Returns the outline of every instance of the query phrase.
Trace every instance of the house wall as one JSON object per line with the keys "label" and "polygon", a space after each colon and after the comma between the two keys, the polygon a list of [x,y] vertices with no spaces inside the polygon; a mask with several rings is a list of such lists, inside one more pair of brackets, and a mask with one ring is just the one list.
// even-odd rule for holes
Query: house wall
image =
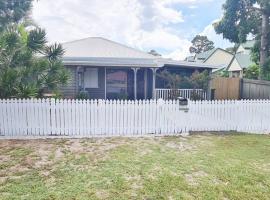
{"label": "house wall", "polygon": [[233,61],[230,66],[228,70],[229,71],[241,71],[242,69],[238,62],[236,58],[234,58]]}
{"label": "house wall", "polygon": [[[66,66],[66,67],[70,74],[70,78],[67,85],[60,88],[64,97],[67,98],[75,98],[78,94],[80,90],[79,86],[79,82],[78,75],[77,66]],[[89,94],[90,99],[104,99],[105,97],[105,68],[99,67],[98,68],[98,88],[85,88],[85,89]],[[83,79],[83,73],[82,75],[82,81]],[[81,89],[83,89],[83,84],[82,87]]]}
{"label": "house wall", "polygon": [[61,87],[60,89],[62,93],[65,98],[73,98],[77,95],[78,91],[78,86],[77,82],[78,84],[77,67],[75,66],[66,66],[66,67],[70,74],[70,78],[67,84],[67,85]]}
{"label": "house wall", "polygon": [[249,54],[251,53],[251,50],[250,49],[246,49],[241,45],[240,44],[239,48],[238,48],[236,53]]}
{"label": "house wall", "polygon": [[226,67],[229,65],[233,58],[233,55],[224,51],[223,51],[219,49],[203,63],[206,63],[204,64],[215,65],[224,65]]}
{"label": "house wall", "polygon": [[[87,91],[89,95],[89,98],[92,99],[105,99],[105,67],[98,67],[98,88],[85,88],[85,91]],[[86,66],[85,70],[87,68]],[[94,68],[96,67],[91,67]]]}

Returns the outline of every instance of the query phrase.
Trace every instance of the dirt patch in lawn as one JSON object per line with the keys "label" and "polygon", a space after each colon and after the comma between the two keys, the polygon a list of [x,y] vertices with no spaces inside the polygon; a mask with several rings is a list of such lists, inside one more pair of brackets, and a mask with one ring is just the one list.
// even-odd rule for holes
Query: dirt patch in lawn
{"label": "dirt patch in lawn", "polygon": [[190,174],[185,174],[185,179],[188,184],[192,186],[198,186],[199,184],[200,179],[208,176],[208,174],[206,172],[202,171],[198,171],[194,172]]}
{"label": "dirt patch in lawn", "polygon": [[40,170],[40,174],[45,177],[49,176],[56,164],[64,161],[68,159],[68,157],[73,155],[76,159],[80,159],[85,156],[93,163],[103,160],[107,159],[108,153],[119,146],[125,144],[125,140],[117,140],[117,137],[112,139],[76,139],[64,140],[60,139],[48,140],[4,140],[0,141],[0,162],[3,166],[1,164],[0,171],[0,177],[11,176],[16,173],[23,173],[31,169],[35,169]]}

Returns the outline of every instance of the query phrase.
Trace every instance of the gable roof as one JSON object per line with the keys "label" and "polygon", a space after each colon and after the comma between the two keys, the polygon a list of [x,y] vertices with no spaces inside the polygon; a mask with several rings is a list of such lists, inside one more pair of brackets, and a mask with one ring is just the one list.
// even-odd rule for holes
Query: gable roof
{"label": "gable roof", "polygon": [[243,48],[248,49],[250,49],[254,47],[256,41],[254,40],[250,40],[246,41],[246,42],[241,44]]}
{"label": "gable roof", "polygon": [[214,53],[215,55],[215,51],[216,52],[219,50],[224,52],[233,56],[233,54],[221,48],[216,48],[216,49],[209,53],[212,53],[210,54],[209,55],[204,61],[204,64]]}
{"label": "gable roof", "polygon": [[248,54],[246,54],[238,53],[234,55],[234,57],[229,65],[228,64],[227,70],[229,70],[233,62],[236,60],[240,67],[243,69],[247,68],[253,64],[253,62],[250,55]]}
{"label": "gable roof", "polygon": [[205,60],[211,56],[217,49],[218,48],[214,48],[214,49],[204,52],[200,53],[201,54],[196,54],[196,58],[199,60]]}
{"label": "gable roof", "polygon": [[242,69],[245,68],[249,67],[253,63],[251,59],[251,56],[247,54],[237,54],[236,53],[235,58],[238,62],[240,66]]}
{"label": "gable roof", "polygon": [[64,58],[91,58],[89,57],[96,58],[132,58],[147,59],[151,59],[156,58],[152,55],[144,52],[115,42],[104,38],[98,37],[91,37],[87,38],[70,42],[63,43],[63,48],[65,49],[65,53]]}
{"label": "gable roof", "polygon": [[204,63],[217,51],[220,50],[226,53],[233,55],[233,54],[221,48],[215,48],[213,49],[208,51],[195,55],[196,59],[196,62],[200,62],[200,61]]}

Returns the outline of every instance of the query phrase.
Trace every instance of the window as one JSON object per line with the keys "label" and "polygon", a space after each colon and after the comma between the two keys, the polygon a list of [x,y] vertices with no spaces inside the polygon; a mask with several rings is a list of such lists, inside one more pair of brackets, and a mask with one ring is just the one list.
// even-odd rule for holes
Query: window
{"label": "window", "polygon": [[87,88],[98,88],[98,68],[87,68],[85,72],[84,73],[84,87]]}

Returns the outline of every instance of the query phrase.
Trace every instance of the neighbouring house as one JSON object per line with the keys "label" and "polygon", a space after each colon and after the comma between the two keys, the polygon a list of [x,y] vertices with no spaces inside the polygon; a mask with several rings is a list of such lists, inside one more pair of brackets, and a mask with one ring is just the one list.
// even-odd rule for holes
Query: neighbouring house
{"label": "neighbouring house", "polygon": [[250,55],[253,47],[254,47],[256,41],[254,40],[248,40],[250,41],[246,41],[245,43],[240,44],[238,48],[237,49],[236,53],[247,54],[245,55]]}
{"label": "neighbouring house", "polygon": [[195,62],[201,62],[206,64],[211,65],[219,66],[219,69],[228,67],[233,57],[233,54],[223,49],[219,48],[216,48],[211,50],[195,55],[194,60],[195,58]]}
{"label": "neighbouring house", "polygon": [[236,53],[233,59],[227,69],[228,72],[230,77],[236,77],[243,78],[244,73],[245,69],[252,65],[253,63],[251,59],[251,58],[250,54]]}
{"label": "neighbouring house", "polygon": [[251,40],[253,41],[248,41],[244,43],[240,44],[236,51],[236,54],[235,54],[233,59],[230,64],[227,68],[228,73],[229,71],[229,76],[232,77],[238,77],[243,78],[244,74],[246,68],[250,67],[254,62],[252,61],[251,54],[252,48],[253,48],[255,44],[255,40]]}
{"label": "neighbouring house", "polygon": [[203,63],[205,64],[218,66],[218,68],[214,69],[213,72],[218,74],[221,71],[228,71],[230,77],[238,77],[242,78],[244,74],[245,69],[249,67],[249,66],[253,64],[253,62],[251,58],[251,51],[255,44],[255,40],[251,40],[241,44],[238,47],[235,54],[230,53],[230,52],[220,48],[216,48],[196,55],[187,57],[185,60],[189,62]]}
{"label": "neighbouring house", "polygon": [[202,63],[195,63],[183,61],[177,61],[156,56],[138,50],[100,37],[92,37],[88,38],[65,43],[63,45],[65,52],[63,59],[64,64],[71,74],[71,79],[68,85],[62,88],[65,98],[73,98],[81,91],[88,93],[91,99],[148,99],[155,98],[156,90],[166,88],[166,84],[157,75],[163,70],[168,70],[169,72],[179,74],[183,76],[191,76],[191,74],[197,70],[201,72],[207,70],[211,73],[212,69],[216,67],[212,64]]}

